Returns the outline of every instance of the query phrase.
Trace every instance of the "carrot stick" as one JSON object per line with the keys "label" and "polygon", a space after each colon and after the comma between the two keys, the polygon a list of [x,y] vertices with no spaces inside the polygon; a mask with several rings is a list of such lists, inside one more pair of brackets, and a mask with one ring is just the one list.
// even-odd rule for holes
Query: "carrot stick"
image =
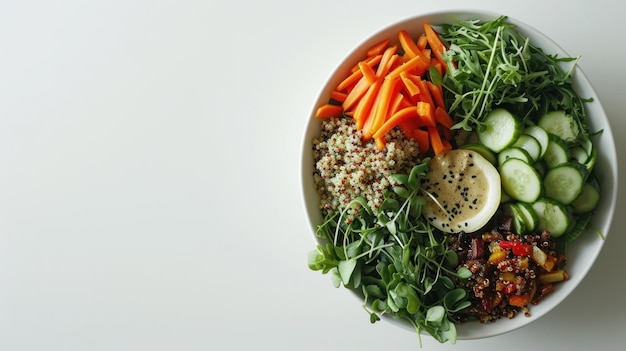
{"label": "carrot stick", "polygon": [[373,83],[377,78],[376,73],[373,68],[366,63],[362,61],[358,64],[360,70],[362,74],[368,81],[368,82]]}
{"label": "carrot stick", "polygon": [[428,127],[432,127],[436,126],[436,122],[434,116],[433,107],[430,103],[422,101],[418,101],[416,107],[417,114],[424,125]]}
{"label": "carrot stick", "polygon": [[367,92],[371,85],[366,78],[361,75],[361,77],[352,90],[347,94],[346,98],[342,104],[343,108],[347,111],[352,109],[362,96]]}
{"label": "carrot stick", "polygon": [[384,51],[388,46],[390,42],[390,39],[386,39],[379,42],[371,47],[367,50],[367,56],[370,57],[378,55],[383,53]]}
{"label": "carrot stick", "polygon": [[430,147],[430,136],[428,131],[418,128],[417,128],[413,130],[413,139],[417,142],[419,150],[421,154],[426,154],[428,151]]}
{"label": "carrot stick", "polygon": [[316,112],[315,117],[320,118],[324,118],[339,117],[341,116],[343,112],[343,108],[339,105],[329,104],[324,104],[319,107]]}
{"label": "carrot stick", "polygon": [[453,124],[454,126],[454,121],[444,108],[440,107],[436,107],[435,110],[435,120],[440,124],[448,129],[452,128]]}
{"label": "carrot stick", "polygon": [[411,58],[417,56],[420,52],[419,47],[418,49],[416,42],[412,38],[409,33],[405,30],[400,30],[398,36],[399,41],[401,46],[405,53],[407,55]]}
{"label": "carrot stick", "polygon": [[431,81],[426,81],[426,84],[436,106],[439,107],[445,108],[445,104],[444,99],[442,87],[440,85],[436,85]]}
{"label": "carrot stick", "polygon": [[376,131],[372,136],[375,140],[383,136],[396,126],[403,121],[408,119],[417,117],[417,110],[412,106],[410,107],[404,108],[400,110],[387,119]]}
{"label": "carrot stick", "polygon": [[427,39],[425,34],[421,34],[420,36],[419,34],[416,44],[418,48],[418,49],[423,50],[426,48],[427,44]]}
{"label": "carrot stick", "polygon": [[[373,109],[375,108],[375,104],[382,82],[377,80],[374,84],[372,84],[368,90],[358,103],[354,111],[354,117],[356,124],[357,130],[364,130],[365,134],[365,125],[367,121],[373,113]],[[371,125],[371,121],[368,125],[368,130]]]}
{"label": "carrot stick", "polygon": [[[356,64],[352,70],[352,73],[341,82],[337,86],[335,90],[342,91],[346,90],[347,88],[351,86],[356,82],[362,77],[362,73],[359,67],[359,64]],[[380,63],[381,58],[382,60],[382,55],[377,55],[365,61],[369,67],[373,67]]]}
{"label": "carrot stick", "polygon": [[434,55],[441,63],[443,67],[447,66],[443,58],[446,48],[439,35],[432,27],[430,24],[426,23],[424,25],[424,29],[428,44],[431,49],[434,53]]}
{"label": "carrot stick", "polygon": [[402,83],[410,97],[414,97],[419,95],[420,91],[419,87],[414,81],[406,72],[402,72],[400,75]]}
{"label": "carrot stick", "polygon": [[398,91],[398,92],[391,103],[390,108],[390,115],[393,114],[399,110],[403,108],[411,106],[411,103],[404,94],[400,91]]}
{"label": "carrot stick", "polygon": [[446,150],[446,145],[445,147],[443,143],[440,135],[438,131],[437,127],[427,127],[428,133],[429,133],[430,143],[431,146],[435,155],[439,155],[441,153]]}
{"label": "carrot stick", "polygon": [[409,72],[415,69],[415,72],[410,72],[419,76],[423,75],[428,69],[430,64],[430,60],[423,55],[419,53],[412,58],[408,61],[401,65],[400,65],[388,74],[388,79],[394,79],[398,77],[403,72]]}
{"label": "carrot stick", "polygon": [[412,77],[420,89],[419,98],[422,101],[429,103],[429,104],[434,106],[435,104],[430,92],[426,83],[427,81],[422,80],[419,76],[414,76]]}
{"label": "carrot stick", "polygon": [[340,91],[334,90],[330,92],[330,99],[331,99],[340,103],[341,103],[346,100],[345,99],[347,95],[346,93]]}
{"label": "carrot stick", "polygon": [[396,62],[398,56],[396,54],[398,46],[394,45],[387,48],[383,54],[380,63],[376,72],[377,77],[384,77],[390,70],[393,63]]}
{"label": "carrot stick", "polygon": [[398,90],[397,89],[399,80],[396,79],[392,80],[383,79],[379,93],[376,102],[375,109],[373,117],[371,129],[367,131],[364,131],[364,136],[366,140],[374,134],[384,124],[387,119],[388,112],[390,103],[392,98]]}

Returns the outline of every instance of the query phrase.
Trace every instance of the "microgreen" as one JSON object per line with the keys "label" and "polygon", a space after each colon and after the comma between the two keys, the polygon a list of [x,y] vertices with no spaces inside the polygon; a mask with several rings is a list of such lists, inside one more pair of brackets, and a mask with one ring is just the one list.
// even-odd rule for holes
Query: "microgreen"
{"label": "microgreen", "polygon": [[[450,108],[449,112],[457,119],[456,129],[474,130],[481,127],[481,120],[495,107],[504,107],[529,124],[548,111],[564,110],[575,118],[582,132],[581,137],[584,141],[589,135],[583,104],[589,100],[583,99],[576,94],[572,86],[572,73],[580,57],[562,57],[545,53],[542,49],[535,46],[508,21],[506,15],[484,22],[476,20],[456,21],[441,26],[441,39],[449,45],[445,57],[449,71],[444,77],[435,77],[443,83]],[[430,72],[431,76],[436,76],[436,72]]]}
{"label": "microgreen", "polygon": [[[383,315],[407,321],[417,330],[418,339],[422,331],[428,333],[441,342],[456,342],[456,331],[451,317],[453,313],[469,306],[467,291],[458,287],[458,282],[472,276],[467,268],[456,268],[459,261],[455,251],[448,247],[447,237],[442,233],[436,231],[421,216],[421,208],[426,202],[421,188],[422,180],[428,169],[428,159],[424,159],[407,174],[395,174],[391,176],[397,185],[387,192],[383,202],[375,211],[361,198],[354,199],[349,206],[341,211],[328,213],[315,233],[327,244],[318,246],[309,256],[309,269],[330,273],[333,284],[337,287],[344,286],[361,294],[364,300],[363,307],[368,314],[372,323],[379,321]],[[345,215],[352,210],[353,216]]]}

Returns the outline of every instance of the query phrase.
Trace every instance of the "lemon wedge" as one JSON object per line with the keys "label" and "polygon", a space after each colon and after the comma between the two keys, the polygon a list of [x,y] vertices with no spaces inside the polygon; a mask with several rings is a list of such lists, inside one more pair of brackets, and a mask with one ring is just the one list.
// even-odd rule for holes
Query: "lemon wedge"
{"label": "lemon wedge", "polygon": [[494,165],[478,153],[471,150],[458,149],[448,151],[434,157],[429,162],[429,170],[425,177],[422,187],[426,193],[427,201],[422,210],[423,215],[433,226],[446,233],[473,232],[477,231],[486,225],[496,212],[499,206],[501,197],[501,183],[500,176]]}

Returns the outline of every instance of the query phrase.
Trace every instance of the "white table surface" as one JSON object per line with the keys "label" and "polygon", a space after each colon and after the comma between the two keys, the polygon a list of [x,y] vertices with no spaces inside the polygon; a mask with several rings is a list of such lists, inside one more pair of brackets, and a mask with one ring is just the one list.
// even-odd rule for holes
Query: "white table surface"
{"label": "white table surface", "polygon": [[[624,15],[615,1],[599,0],[584,2],[532,0],[523,1],[391,1],[266,1],[220,2],[183,0],[33,1],[1,1],[0,6],[0,350],[417,350],[416,335],[386,323],[370,324],[359,303],[349,293],[332,288],[329,278],[307,268],[306,255],[314,246],[300,201],[299,164],[301,136],[315,95],[337,63],[366,36],[394,21],[435,9],[482,8],[513,16],[543,31],[572,55],[583,55],[579,65],[593,83],[614,128],[618,150],[624,150],[626,125]],[[424,350],[614,350],[621,347],[626,331],[625,270],[624,199],[620,196],[615,218],[604,249],[587,277],[562,305],[529,326],[496,338],[442,344],[423,336]],[[624,174],[625,156],[619,151],[620,174]]]}

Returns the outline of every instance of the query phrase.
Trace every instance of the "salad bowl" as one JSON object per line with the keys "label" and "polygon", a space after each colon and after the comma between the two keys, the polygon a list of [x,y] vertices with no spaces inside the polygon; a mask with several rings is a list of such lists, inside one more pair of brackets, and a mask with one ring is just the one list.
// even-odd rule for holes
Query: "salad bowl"
{"label": "salad bowl", "polygon": [[[490,337],[516,330],[544,316],[566,299],[582,281],[600,254],[612,222],[617,194],[617,160],[613,136],[610,125],[599,98],[587,77],[579,67],[575,66],[572,73],[572,84],[579,96],[591,99],[585,106],[590,131],[600,131],[592,137],[597,151],[597,160],[595,164],[595,173],[601,187],[599,202],[593,213],[590,223],[582,234],[574,241],[567,243],[566,253],[567,257],[566,269],[569,276],[567,280],[559,284],[555,290],[538,304],[530,307],[530,316],[518,315],[513,318],[502,318],[492,323],[482,323],[475,321],[456,324],[457,339],[477,339]],[[301,148],[301,178],[303,207],[310,225],[307,229],[313,237],[312,248],[323,243],[315,233],[324,218],[319,206],[320,196],[316,189],[313,176],[315,169],[312,142],[321,132],[321,120],[315,117],[318,107],[326,103],[331,92],[345,77],[345,73],[358,64],[368,49],[387,38],[396,38],[398,32],[404,30],[415,36],[423,33],[425,23],[437,24],[448,23],[454,19],[488,21],[503,14],[474,10],[430,12],[407,18],[391,24],[372,34],[352,49],[330,74],[328,80],[313,100],[310,115],[304,116],[305,124]],[[544,33],[508,15],[507,21],[512,24],[535,45],[547,53],[565,57],[571,56]],[[413,326],[401,320],[383,316],[383,320],[409,330],[416,330]],[[357,290],[353,294],[359,299],[363,298]]]}

